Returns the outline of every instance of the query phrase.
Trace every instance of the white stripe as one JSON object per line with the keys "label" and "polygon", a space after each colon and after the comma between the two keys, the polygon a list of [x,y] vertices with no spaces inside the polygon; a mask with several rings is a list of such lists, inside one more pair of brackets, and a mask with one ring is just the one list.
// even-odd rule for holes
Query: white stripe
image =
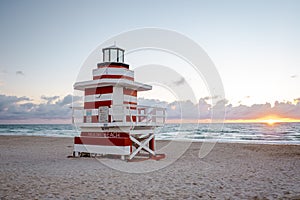
{"label": "white stripe", "polygon": [[84,98],[84,102],[92,102],[103,101],[112,100],[112,93],[108,93],[110,94],[102,94],[90,95],[86,95]]}
{"label": "white stripe", "polygon": [[126,115],[136,115],[137,114],[137,110],[133,109],[128,109],[126,113]]}
{"label": "white stripe", "polygon": [[134,71],[123,68],[97,68],[99,69],[94,69],[93,72],[93,76],[110,75],[121,75],[128,76],[134,78]]}
{"label": "white stripe", "polygon": [[123,117],[127,115],[127,116],[130,115],[137,115],[137,111],[136,108],[132,109],[129,108],[131,107],[135,107],[135,105],[131,105],[133,106],[128,106],[124,107],[120,106],[113,106],[113,108],[109,109],[109,115],[111,115],[115,117],[116,116],[120,116],[123,120]]}
{"label": "white stripe", "polygon": [[124,95],[124,101],[131,102],[135,102],[136,104],[137,100],[137,97],[135,96],[128,95]]}
{"label": "white stripe", "polygon": [[[84,112],[84,116],[98,116],[99,112],[98,109],[85,109]],[[126,112],[125,114],[128,115],[133,114],[131,115],[136,114],[137,114],[137,110],[135,109],[129,109],[129,105],[126,110],[125,108]],[[130,107],[136,107],[136,105],[130,105]]]}
{"label": "white stripe", "polygon": [[[111,93],[107,94],[103,94],[99,95],[101,94],[91,95],[86,95],[84,98],[84,102],[92,102],[103,101],[112,100],[113,98],[113,94]],[[137,103],[137,97],[135,96],[128,95],[124,95],[124,101],[128,102],[132,102]]]}
{"label": "white stripe", "polygon": [[74,151],[77,152],[85,152],[92,153],[105,154],[109,154],[126,155],[130,155],[130,146],[108,146],[102,145],[104,146],[98,145],[90,145],[74,144]]}

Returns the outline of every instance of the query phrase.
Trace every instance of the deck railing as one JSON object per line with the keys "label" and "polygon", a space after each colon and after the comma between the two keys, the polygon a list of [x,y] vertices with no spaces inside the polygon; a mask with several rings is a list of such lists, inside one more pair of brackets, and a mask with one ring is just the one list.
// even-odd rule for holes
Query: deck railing
{"label": "deck railing", "polygon": [[[112,124],[119,123],[129,123],[136,126],[141,125],[149,125],[160,126],[164,124],[166,119],[166,109],[161,107],[146,106],[129,104],[121,104],[119,105],[113,105],[108,108],[108,113],[106,114],[111,116],[111,122],[107,122]],[[84,111],[83,107],[73,107],[72,110],[73,110],[72,115],[72,122],[75,124],[81,124],[85,122],[83,120],[84,116]],[[104,122],[101,122],[99,119],[99,124]],[[100,112],[99,114],[99,118],[100,120]]]}
{"label": "deck railing", "polygon": [[127,104],[123,104],[121,105],[112,105],[110,109],[109,110],[109,114],[110,114],[112,118],[112,122],[130,122],[135,125],[147,125],[151,124],[158,125],[162,125],[165,123],[166,115],[166,109],[161,107],[144,106],[138,105]]}

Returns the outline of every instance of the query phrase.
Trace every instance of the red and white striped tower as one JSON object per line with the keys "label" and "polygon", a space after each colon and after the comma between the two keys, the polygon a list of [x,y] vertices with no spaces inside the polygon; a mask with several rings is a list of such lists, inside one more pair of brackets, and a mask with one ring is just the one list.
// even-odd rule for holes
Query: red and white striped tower
{"label": "red and white striped tower", "polygon": [[80,126],[81,130],[81,135],[74,138],[74,156],[78,156],[82,153],[122,155],[122,159],[126,157],[130,160],[142,150],[148,152],[152,157],[156,157],[155,148],[155,143],[154,134],[155,128],[164,124],[165,120],[165,109],[156,107],[143,106],[137,105],[137,92],[151,90],[152,86],[134,81],[134,71],[129,69],[129,65],[124,63],[124,50],[114,45],[110,47],[102,49],[103,57],[103,62],[97,64],[97,68],[93,70],[93,80],[74,83],[74,89],[84,91],[84,111],[83,122]]}

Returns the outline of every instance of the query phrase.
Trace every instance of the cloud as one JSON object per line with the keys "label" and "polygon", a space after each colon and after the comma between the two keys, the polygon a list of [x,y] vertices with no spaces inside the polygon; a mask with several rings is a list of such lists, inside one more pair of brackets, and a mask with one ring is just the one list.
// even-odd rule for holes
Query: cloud
{"label": "cloud", "polygon": [[6,110],[9,108],[13,105],[17,105],[19,103],[23,101],[29,101],[31,100],[27,97],[20,97],[12,96],[0,95],[0,114],[2,110],[3,111]]}
{"label": "cloud", "polygon": [[280,102],[276,101],[274,107],[272,109],[272,113],[276,115],[280,115],[287,116],[291,118],[299,118],[300,120],[300,102],[298,101],[296,105],[291,103],[292,102]]}
{"label": "cloud", "polygon": [[16,75],[20,75],[25,76],[24,72],[22,71],[16,71]]}
{"label": "cloud", "polygon": [[226,119],[232,120],[241,119],[253,119],[260,118],[271,113],[271,104],[269,103],[265,103],[267,104],[255,104],[251,106],[240,105],[236,107],[234,107],[230,104],[231,105],[226,106]]}
{"label": "cloud", "polygon": [[270,115],[276,115],[282,117],[289,118],[300,119],[300,98],[294,99],[294,104],[290,102],[275,102],[273,108],[270,103],[260,104],[254,104],[250,106],[242,105],[234,106],[227,101],[229,100],[223,99],[219,100],[214,106],[208,103],[209,97],[204,97],[199,100],[197,104],[194,104],[190,101],[176,101],[171,103],[163,102],[156,100],[142,99],[144,100],[138,103],[141,104],[146,101],[148,106],[152,106],[159,105],[161,102],[167,110],[168,119],[210,119],[213,113],[216,118],[223,118],[225,107],[226,117],[227,120],[247,120],[261,118]]}
{"label": "cloud", "polygon": [[[234,106],[225,99],[220,100],[214,105],[209,104],[207,98],[205,97],[200,99],[196,104],[190,101],[175,101],[170,103],[154,99],[150,99],[138,98],[138,105],[158,106],[166,108],[168,119],[200,119],[202,120],[211,119],[212,115],[219,117],[223,117],[225,106],[226,116],[226,120],[242,120],[262,118],[268,115],[276,115],[288,118],[300,119],[300,98],[294,99],[294,103],[288,102],[276,102],[272,107],[270,103],[260,104],[254,104],[250,106],[242,105]],[[78,96],[67,95],[63,97],[55,96],[44,96],[40,97],[47,102],[36,104],[38,103],[33,103],[31,99],[27,97],[21,97],[0,95],[0,122],[11,120],[11,121],[18,120],[40,120],[44,121],[51,120],[71,120],[72,111],[70,107],[74,101],[79,102],[82,98]]]}
{"label": "cloud", "polygon": [[168,106],[168,102],[157,100],[159,99],[152,99],[138,98],[138,104],[140,105],[151,106],[166,107]]}
{"label": "cloud", "polygon": [[[70,107],[72,103],[72,95],[68,95],[62,98],[58,96],[54,96],[50,97],[42,96],[41,98],[47,101],[46,103],[42,103],[38,104],[32,103],[28,97],[20,97],[12,96],[0,95],[0,121],[15,120],[19,120],[42,119],[71,119],[71,115],[72,111]],[[79,99],[79,97],[74,97],[75,100]]]}
{"label": "cloud", "polygon": [[206,102],[205,98],[201,98],[198,103],[198,106],[199,116],[200,114],[199,118],[202,119],[206,119],[210,118],[211,110],[212,106]]}
{"label": "cloud", "polygon": [[221,96],[216,95],[214,96],[207,96],[202,99],[207,100],[208,100],[221,98]]}
{"label": "cloud", "polygon": [[201,116],[199,116],[198,106],[190,101],[176,101],[167,105],[167,115],[169,119],[182,119],[180,118],[187,119],[197,119]]}
{"label": "cloud", "polygon": [[52,103],[59,98],[59,96],[55,96],[49,97],[42,95],[41,98],[42,99],[47,101],[47,104],[51,104]]}
{"label": "cloud", "polygon": [[185,83],[185,79],[183,77],[178,80],[173,82],[175,85],[176,86],[177,86],[181,85]]}
{"label": "cloud", "polygon": [[294,104],[290,102],[280,102],[276,101],[273,107],[272,107],[270,103],[260,104],[255,104],[250,106],[240,105],[236,107],[234,107],[231,105],[226,106],[226,119],[232,120],[239,119],[245,120],[250,119],[255,119],[264,117],[270,115],[274,115],[286,118],[289,118],[300,119],[300,104],[299,100],[296,104]]}
{"label": "cloud", "polygon": [[289,77],[293,78],[297,78],[299,76],[296,75],[292,75]]}

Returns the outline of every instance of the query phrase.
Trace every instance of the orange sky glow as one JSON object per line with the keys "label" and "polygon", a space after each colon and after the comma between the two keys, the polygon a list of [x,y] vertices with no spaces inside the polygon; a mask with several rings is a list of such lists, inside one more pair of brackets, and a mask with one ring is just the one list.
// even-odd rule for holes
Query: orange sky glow
{"label": "orange sky glow", "polygon": [[[278,123],[279,123],[300,122],[300,119],[297,119],[282,117],[274,115],[268,115],[263,117],[255,119],[242,119],[226,120],[226,118],[223,122],[223,120],[218,120],[213,122],[220,123],[265,123],[269,125],[272,125]],[[201,120],[191,119],[187,120],[185,119],[169,119],[168,121],[167,119],[167,123],[212,123],[212,120],[210,119],[205,119]]]}

